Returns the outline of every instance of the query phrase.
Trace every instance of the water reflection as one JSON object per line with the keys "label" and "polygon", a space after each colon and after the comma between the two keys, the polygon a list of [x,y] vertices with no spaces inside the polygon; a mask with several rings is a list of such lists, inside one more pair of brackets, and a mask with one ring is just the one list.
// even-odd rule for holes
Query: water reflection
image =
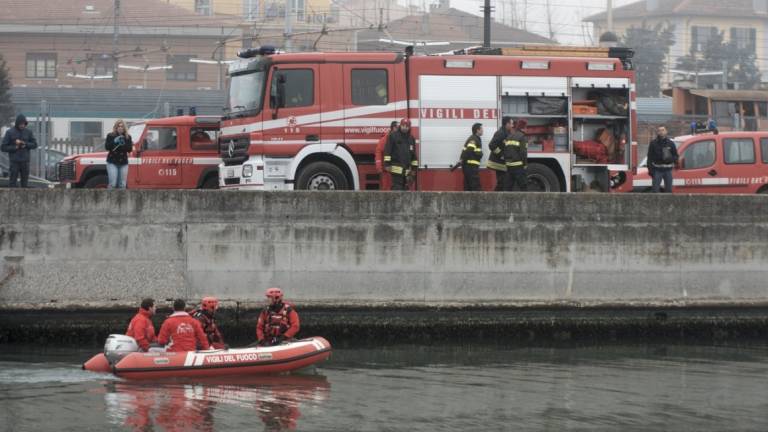
{"label": "water reflection", "polygon": [[152,431],[159,427],[169,432],[196,430],[206,432],[215,430],[216,423],[215,414],[218,406],[223,405],[252,409],[258,418],[263,422],[265,431],[295,430],[301,416],[301,405],[306,402],[318,403],[327,400],[330,394],[330,384],[323,375],[285,375],[281,376],[236,377],[180,382],[146,382],[112,381],[104,383],[104,398],[110,423],[136,431]]}

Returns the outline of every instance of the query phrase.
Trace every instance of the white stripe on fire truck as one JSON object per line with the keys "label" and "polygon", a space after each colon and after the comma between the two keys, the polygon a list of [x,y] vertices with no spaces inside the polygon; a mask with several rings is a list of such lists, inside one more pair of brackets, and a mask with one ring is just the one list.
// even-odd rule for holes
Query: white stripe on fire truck
{"label": "white stripe on fire truck", "polygon": [[[142,158],[129,158],[129,165],[152,164],[170,163],[200,165],[217,165],[222,162],[221,158],[211,157],[206,158],[204,157],[178,157],[170,156],[166,157],[160,156],[154,157]],[[79,160],[82,165],[106,165],[106,158],[80,158]],[[182,163],[187,161],[191,163]]]}
{"label": "white stripe on fire truck", "polygon": [[[369,106],[339,110],[321,113],[316,113],[295,117],[296,124],[293,126],[305,126],[311,123],[327,122],[342,119],[349,119],[374,114],[381,114],[395,110],[401,110],[406,108],[406,101],[398,101],[386,105],[376,106]],[[229,135],[254,132],[260,129],[267,130],[288,126],[288,118],[282,118],[284,119],[270,120],[263,122],[257,122],[240,125],[225,127],[221,129],[222,135]],[[416,108],[418,101],[412,99],[411,104],[411,108]]]}
{"label": "white stripe on fire truck", "polygon": [[[732,184],[729,178],[703,178],[701,179],[690,179],[687,183],[685,179],[673,179],[673,186],[719,186]],[[633,180],[633,187],[652,187],[652,179],[644,179],[642,180]]]}

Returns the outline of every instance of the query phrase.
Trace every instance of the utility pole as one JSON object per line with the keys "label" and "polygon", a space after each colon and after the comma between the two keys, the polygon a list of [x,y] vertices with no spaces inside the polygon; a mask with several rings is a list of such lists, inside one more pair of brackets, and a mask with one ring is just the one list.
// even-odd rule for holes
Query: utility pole
{"label": "utility pole", "polygon": [[491,48],[491,7],[490,0],[484,0],[483,12],[484,22],[484,37],[483,48]]}
{"label": "utility pole", "polygon": [[285,23],[284,28],[285,50],[286,52],[290,52],[292,49],[292,43],[291,39],[292,29],[292,13],[293,9],[292,6],[295,0],[285,0]]}
{"label": "utility pole", "polygon": [[607,30],[613,32],[614,28],[613,15],[613,1],[611,0],[607,0]]}
{"label": "utility pole", "polygon": [[122,0],[114,0],[113,27],[113,34],[112,49],[113,53],[112,57],[113,61],[112,76],[112,86],[117,88],[118,80],[118,58],[117,58],[119,50],[119,33],[120,1]]}

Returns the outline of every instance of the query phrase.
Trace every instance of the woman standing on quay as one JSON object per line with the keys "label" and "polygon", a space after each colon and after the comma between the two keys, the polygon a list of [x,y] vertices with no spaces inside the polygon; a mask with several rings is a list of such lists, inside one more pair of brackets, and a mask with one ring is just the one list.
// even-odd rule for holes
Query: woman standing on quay
{"label": "woman standing on quay", "polygon": [[123,120],[118,120],[114,123],[113,130],[107,136],[105,142],[105,148],[108,153],[107,160],[108,188],[111,189],[117,188],[122,189],[126,189],[128,169],[128,155],[133,151],[133,145],[131,137],[127,132],[125,124]]}

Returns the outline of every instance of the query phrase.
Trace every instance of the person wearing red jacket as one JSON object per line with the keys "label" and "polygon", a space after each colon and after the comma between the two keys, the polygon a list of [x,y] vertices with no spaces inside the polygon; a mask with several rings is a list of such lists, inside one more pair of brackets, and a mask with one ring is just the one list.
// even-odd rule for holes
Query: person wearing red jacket
{"label": "person wearing red jacket", "polygon": [[270,304],[263,310],[259,316],[256,329],[258,344],[264,346],[280,345],[284,340],[290,340],[297,334],[300,328],[300,324],[299,317],[292,304],[283,301],[283,291],[279,288],[268,288],[265,294]]}
{"label": "person wearing red jacket", "polygon": [[158,338],[158,342],[162,345],[166,345],[166,351],[171,352],[177,352],[194,351],[198,348],[204,350],[210,349],[210,345],[200,323],[185,311],[186,302],[181,299],[176,299],[173,305],[174,313],[162,324]]}
{"label": "person wearing red jacket", "polygon": [[155,303],[152,298],[146,298],[142,300],[141,305],[136,315],[132,318],[126,331],[126,335],[135,339],[142,351],[148,351],[151,344],[156,342],[156,335],[154,326],[151,320],[156,311]]}
{"label": "person wearing red jacket", "polygon": [[199,321],[205,333],[212,348],[217,349],[225,349],[226,345],[223,340],[223,336],[216,323],[215,316],[216,311],[218,308],[218,300],[214,297],[204,297],[202,300],[199,308],[189,314]]}

